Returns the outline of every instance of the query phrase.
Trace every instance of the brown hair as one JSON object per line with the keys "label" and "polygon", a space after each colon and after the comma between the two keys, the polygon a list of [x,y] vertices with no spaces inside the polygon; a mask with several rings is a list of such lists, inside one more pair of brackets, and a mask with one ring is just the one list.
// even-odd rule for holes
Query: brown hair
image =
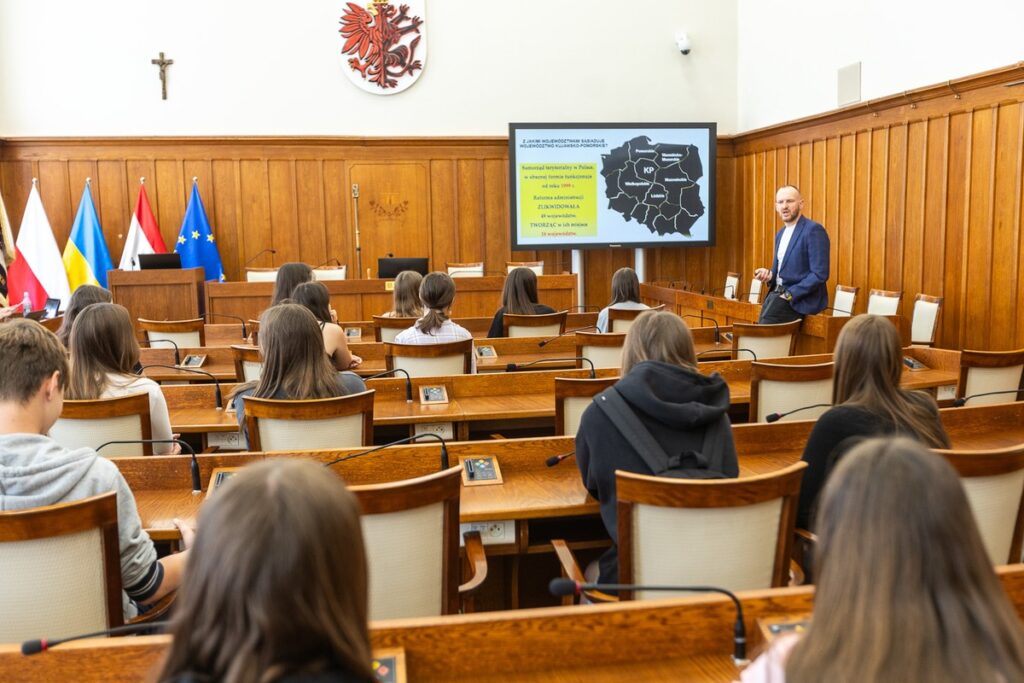
{"label": "brown hair", "polygon": [[430,334],[439,328],[448,318],[445,312],[453,303],[456,292],[456,287],[454,281],[448,274],[440,272],[432,272],[423,278],[420,288],[420,298],[426,310],[423,316],[417,323],[416,327],[423,333]]}
{"label": "brown hair", "polygon": [[611,290],[612,298],[609,305],[626,302],[640,302],[640,290],[638,277],[633,269],[628,267],[624,267],[617,270],[613,275],[611,283]]}
{"label": "brown hair", "polygon": [[524,267],[516,267],[506,277],[504,284],[501,303],[505,313],[516,315],[531,315],[535,314],[534,306],[538,303],[537,284],[537,276],[532,269]]}
{"label": "brown hair", "polygon": [[313,271],[306,263],[290,262],[284,264],[278,269],[273,292],[271,306],[277,305],[285,299],[291,298],[293,289],[300,284],[313,280]]}
{"label": "brown hair", "polygon": [[393,312],[395,317],[421,317],[424,313],[420,297],[420,289],[423,277],[419,272],[406,270],[399,273],[394,282],[393,305]]}
{"label": "brown hair", "polygon": [[227,683],[271,682],[288,675],[322,673],[340,669],[368,682],[373,680],[368,623],[368,574],[357,501],[332,471],[310,460],[274,459],[248,466],[223,486],[202,508],[198,532],[177,601],[171,646],[159,680],[168,682],[186,676]]}
{"label": "brown hair", "polygon": [[903,428],[929,446],[939,448],[949,448],[950,442],[937,415],[937,408],[933,399],[924,393],[905,391],[900,388],[903,364],[900,336],[894,325],[884,316],[860,315],[850,320],[840,332],[834,352],[835,376],[833,387],[833,405],[854,405],[885,418],[898,428]]}
{"label": "brown hair", "polygon": [[72,326],[79,313],[86,307],[94,303],[112,303],[112,295],[110,291],[98,286],[85,284],[78,287],[71,296],[66,307],[61,324],[56,334],[58,338],[65,347],[69,347]]}
{"label": "brown hair", "polygon": [[289,302],[303,306],[313,314],[315,318],[321,322],[331,322],[330,303],[330,294],[325,284],[319,281],[312,281],[299,284],[293,290]]}
{"label": "brown hair", "polygon": [[53,333],[34,321],[18,317],[0,325],[0,356],[3,360],[4,368],[0,375],[0,401],[13,402],[24,405],[30,402],[45,381],[58,371],[61,390],[67,386],[68,367],[66,351]]}
{"label": "brown hair", "polygon": [[696,371],[697,361],[692,336],[688,328],[679,316],[670,311],[644,311],[634,321],[627,332],[623,348],[621,373],[623,377],[638,363],[648,360],[659,361]]}
{"label": "brown hair", "polygon": [[115,373],[127,376],[132,376],[140,355],[139,348],[127,309],[120,305],[111,303],[96,303],[85,307],[79,314],[73,326],[70,341],[71,369],[66,398],[77,400],[99,399],[108,383],[107,373]]}
{"label": "brown hair", "polygon": [[1024,631],[995,574],[957,474],[947,462],[908,438],[866,440],[850,452],[839,464],[825,487],[817,521],[819,574],[812,626],[790,654],[786,666],[786,680],[791,683],[826,681],[927,682],[1024,681]]}
{"label": "brown hair", "polygon": [[282,394],[289,399],[297,400],[334,397],[342,395],[337,379],[337,372],[326,355],[322,332],[312,313],[304,307],[293,303],[283,303],[265,310],[260,318],[259,346],[263,357],[263,368],[258,382],[237,386],[235,393],[250,387],[255,387],[252,395],[258,398],[273,398]]}

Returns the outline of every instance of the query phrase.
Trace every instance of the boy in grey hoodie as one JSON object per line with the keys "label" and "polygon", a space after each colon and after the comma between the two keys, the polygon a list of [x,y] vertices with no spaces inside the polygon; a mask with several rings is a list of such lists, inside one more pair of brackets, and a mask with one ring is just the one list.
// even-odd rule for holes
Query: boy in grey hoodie
{"label": "boy in grey hoodie", "polygon": [[[158,560],[152,541],[142,528],[133,495],[116,466],[89,448],[67,450],[46,435],[60,416],[67,377],[67,360],[64,348],[53,334],[34,321],[20,319],[0,324],[0,357],[5,365],[0,377],[0,512],[39,507],[80,499],[112,491],[117,494],[118,522],[124,613],[126,620],[138,614],[136,603],[148,604],[156,601],[179,586],[188,552],[183,552]],[[186,547],[191,546],[192,530],[175,519]]]}

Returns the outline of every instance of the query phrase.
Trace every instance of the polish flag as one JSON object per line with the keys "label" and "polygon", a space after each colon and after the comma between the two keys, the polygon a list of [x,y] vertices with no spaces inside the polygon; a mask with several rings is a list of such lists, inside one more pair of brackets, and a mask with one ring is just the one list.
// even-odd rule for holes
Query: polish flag
{"label": "polish flag", "polygon": [[139,270],[138,258],[139,254],[166,253],[168,250],[161,236],[146,193],[143,178],[140,182],[140,191],[119,265],[120,270]]}
{"label": "polish flag", "polygon": [[64,264],[34,180],[15,245],[15,259],[9,268],[9,300],[20,303],[26,291],[31,299],[33,311],[43,307],[47,298],[59,298],[61,310],[66,306],[70,297],[70,290]]}

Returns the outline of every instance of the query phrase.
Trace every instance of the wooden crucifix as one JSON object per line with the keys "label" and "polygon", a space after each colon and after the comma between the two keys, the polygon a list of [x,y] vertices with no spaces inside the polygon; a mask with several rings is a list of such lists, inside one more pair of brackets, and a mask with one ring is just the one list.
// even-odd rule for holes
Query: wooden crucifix
{"label": "wooden crucifix", "polygon": [[166,71],[167,67],[173,64],[173,60],[166,60],[164,52],[159,52],[159,59],[155,59],[151,60],[151,64],[159,66],[160,72],[160,78],[162,86],[162,99],[167,100],[167,88]]}

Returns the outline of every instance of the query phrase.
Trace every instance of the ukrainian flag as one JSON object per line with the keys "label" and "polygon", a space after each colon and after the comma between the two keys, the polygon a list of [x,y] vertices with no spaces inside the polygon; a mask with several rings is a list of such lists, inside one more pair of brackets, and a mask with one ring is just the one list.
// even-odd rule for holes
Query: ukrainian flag
{"label": "ukrainian flag", "polygon": [[63,261],[71,291],[84,284],[90,284],[107,288],[107,271],[114,267],[104,238],[97,213],[91,195],[89,179],[86,184],[70,236],[63,253]]}

